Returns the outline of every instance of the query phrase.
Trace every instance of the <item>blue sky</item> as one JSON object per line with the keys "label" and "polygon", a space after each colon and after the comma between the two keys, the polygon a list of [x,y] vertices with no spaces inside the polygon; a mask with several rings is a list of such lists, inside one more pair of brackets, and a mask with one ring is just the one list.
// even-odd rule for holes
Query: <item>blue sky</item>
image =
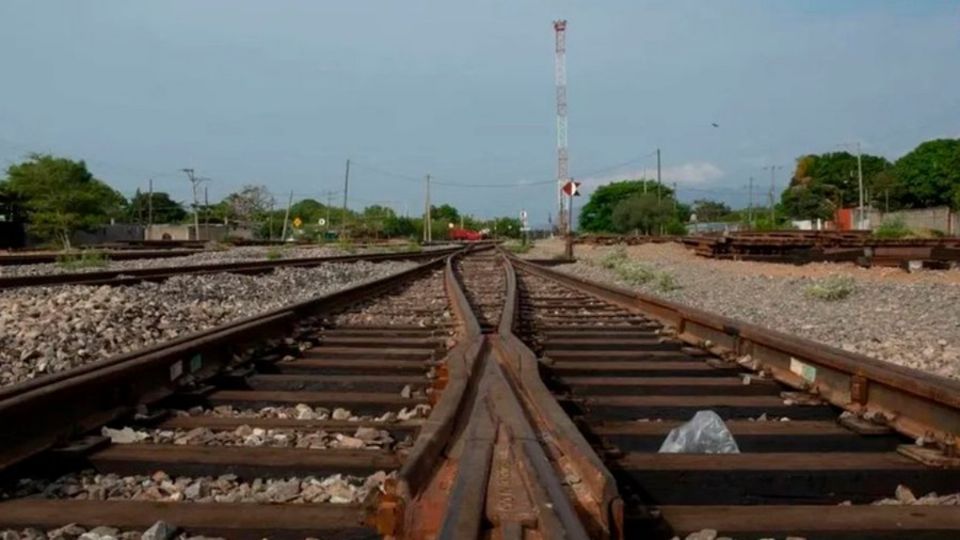
{"label": "blue sky", "polygon": [[834,150],[843,142],[862,141],[865,151],[897,158],[924,139],[960,134],[960,2],[931,0],[555,1],[275,1],[205,0],[152,2],[4,0],[0,5],[0,165],[36,150],[85,159],[94,173],[128,195],[154,177],[155,187],[186,201],[190,188],[179,168],[192,167],[209,178],[210,199],[216,199],[248,183],[263,183],[284,201],[288,192],[320,199],[342,189],[344,161],[353,159],[350,207],[381,203],[415,215],[423,206],[423,174],[434,175],[433,201],[451,203],[477,215],[514,215],[523,207],[537,224],[554,208],[555,156],[552,19],[568,18],[568,51],[570,170],[589,190],[602,183],[655,171],[654,148],[662,147],[665,182],[677,182],[682,200],[707,197],[745,205],[749,176],[768,187],[767,164],[783,165],[778,184],[783,185],[798,154]]}

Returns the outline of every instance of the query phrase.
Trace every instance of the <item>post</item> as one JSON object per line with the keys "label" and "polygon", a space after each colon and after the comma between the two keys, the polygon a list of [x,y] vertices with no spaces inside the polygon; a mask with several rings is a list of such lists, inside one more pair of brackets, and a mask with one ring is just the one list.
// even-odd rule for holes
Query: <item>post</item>
{"label": "post", "polygon": [[281,241],[285,242],[288,225],[289,217],[292,204],[293,192],[291,189],[288,201],[288,205],[286,209],[283,225],[281,237]]}
{"label": "post", "polygon": [[333,191],[327,191],[327,197],[326,214],[325,225],[324,229],[325,231],[329,230],[330,225],[332,200]]}
{"label": "post", "polygon": [[205,229],[209,231],[209,206],[208,191],[208,187],[204,185],[204,213],[205,217],[204,221],[205,225]]}
{"label": "post", "polygon": [[657,200],[659,205],[661,198],[661,153],[660,148],[656,148],[657,166]]}
{"label": "post", "polygon": [[341,238],[346,238],[347,226],[347,215],[348,193],[350,169],[350,159],[346,159],[346,164],[344,184],[344,191],[341,224]]}
{"label": "post", "polygon": [[148,227],[152,225],[153,217],[153,206],[152,202],[153,188],[153,183],[152,179],[148,179]]}
{"label": "post", "polygon": [[751,176],[749,179],[749,195],[748,218],[748,222],[752,228],[753,222],[753,208],[754,202],[753,193],[754,177]]}
{"label": "post", "polygon": [[774,227],[775,221],[775,207],[774,202],[775,180],[775,166],[771,165],[770,167],[771,175],[771,183],[769,195],[770,215],[771,227]]}
{"label": "post", "polygon": [[425,205],[423,223],[423,243],[430,243],[432,239],[430,209],[431,211],[430,194],[430,174],[425,175]]}
{"label": "post", "polygon": [[862,168],[862,158],[861,143],[858,141],[857,146],[858,182],[859,188],[859,199],[858,222],[857,228],[861,231],[864,227],[864,192]]}
{"label": "post", "polygon": [[185,168],[181,171],[186,173],[192,186],[193,202],[195,234],[196,236],[195,240],[200,240],[199,220],[198,209],[199,204],[197,188],[199,183],[194,174],[194,169],[190,168]]}

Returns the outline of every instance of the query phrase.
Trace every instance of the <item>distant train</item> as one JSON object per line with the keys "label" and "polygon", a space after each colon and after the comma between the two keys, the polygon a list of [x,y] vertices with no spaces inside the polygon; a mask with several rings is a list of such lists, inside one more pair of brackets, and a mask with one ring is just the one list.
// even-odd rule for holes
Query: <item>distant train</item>
{"label": "distant train", "polygon": [[475,231],[457,227],[451,229],[450,234],[450,240],[465,241],[469,242],[482,240],[489,237],[489,230]]}

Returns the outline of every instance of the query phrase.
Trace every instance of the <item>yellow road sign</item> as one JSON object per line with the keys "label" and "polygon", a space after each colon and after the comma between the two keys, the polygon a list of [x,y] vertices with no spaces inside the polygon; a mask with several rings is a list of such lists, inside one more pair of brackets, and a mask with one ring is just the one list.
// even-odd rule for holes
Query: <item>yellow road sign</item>
{"label": "yellow road sign", "polygon": [[294,228],[299,228],[301,227],[303,223],[302,221],[299,217],[295,217],[292,223],[293,223]]}

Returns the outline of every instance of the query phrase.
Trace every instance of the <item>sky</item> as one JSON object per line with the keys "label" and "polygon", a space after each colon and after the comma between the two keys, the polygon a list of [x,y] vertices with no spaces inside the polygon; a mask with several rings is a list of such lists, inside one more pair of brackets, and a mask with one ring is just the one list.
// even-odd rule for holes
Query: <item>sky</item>
{"label": "sky", "polygon": [[861,142],[864,151],[895,159],[928,138],[960,137],[960,0],[682,0],[528,1],[396,0],[318,1],[178,0],[150,1],[2,0],[0,10],[0,167],[19,161],[30,152],[46,152],[85,160],[92,172],[129,197],[152,178],[155,188],[185,202],[191,197],[185,166],[210,179],[206,184],[211,202],[248,184],[264,184],[283,205],[289,194],[342,204],[345,161],[351,159],[349,207],[384,204],[410,216],[423,212],[425,175],[432,175],[432,199],[483,217],[529,212],[532,224],[544,223],[555,206],[556,148],[553,19],[566,18],[570,172],[588,192],[609,181],[656,174],[655,149],[661,148],[663,182],[676,185],[683,202],[706,197],[745,207],[752,176],[758,202],[770,190],[770,165],[779,190],[787,183],[798,155],[840,150],[843,143]]}

